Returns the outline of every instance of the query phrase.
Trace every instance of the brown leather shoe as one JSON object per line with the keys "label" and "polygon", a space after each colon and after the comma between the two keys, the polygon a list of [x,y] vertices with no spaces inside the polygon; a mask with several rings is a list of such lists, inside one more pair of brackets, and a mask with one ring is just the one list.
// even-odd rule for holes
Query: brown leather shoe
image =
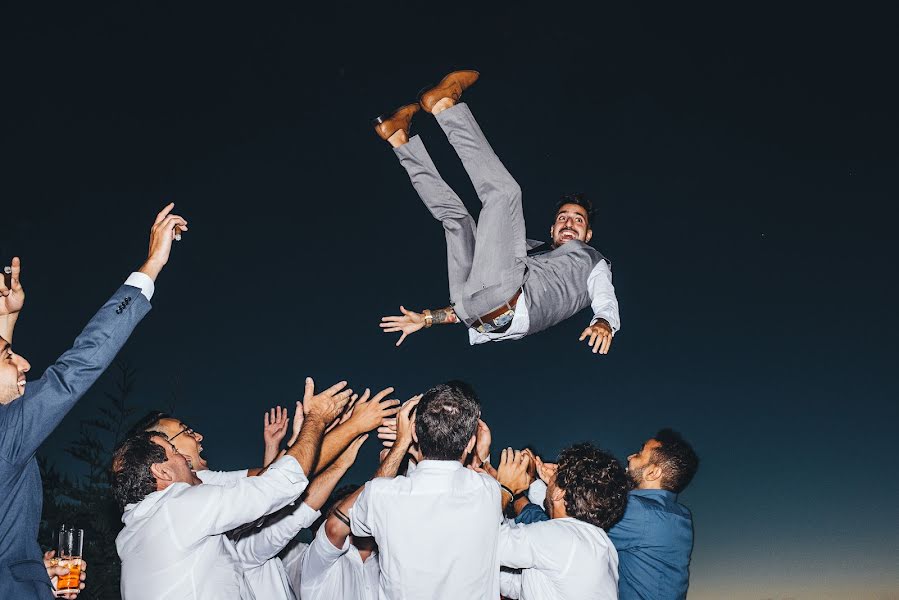
{"label": "brown leather shoe", "polygon": [[395,110],[392,114],[379,116],[372,121],[375,131],[382,139],[386,141],[395,133],[399,130],[404,130],[408,136],[410,131],[411,121],[414,114],[420,110],[420,105],[413,103],[402,106]]}
{"label": "brown leather shoe", "polygon": [[444,98],[451,98],[457,103],[461,97],[462,92],[475,83],[479,76],[479,72],[472,70],[461,70],[452,72],[444,77],[437,85],[423,91],[419,96],[419,102],[421,106],[426,112],[430,113],[434,105],[440,100]]}

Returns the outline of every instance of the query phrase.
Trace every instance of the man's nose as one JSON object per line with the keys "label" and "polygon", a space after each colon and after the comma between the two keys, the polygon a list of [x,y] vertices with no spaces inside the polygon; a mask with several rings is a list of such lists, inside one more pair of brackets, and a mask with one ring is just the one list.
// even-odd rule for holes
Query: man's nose
{"label": "man's nose", "polygon": [[20,372],[24,373],[30,371],[30,363],[23,357],[17,354],[14,357],[13,362],[16,367]]}
{"label": "man's nose", "polygon": [[201,433],[194,431],[193,436],[196,440],[197,441],[199,442],[203,440],[203,436]]}

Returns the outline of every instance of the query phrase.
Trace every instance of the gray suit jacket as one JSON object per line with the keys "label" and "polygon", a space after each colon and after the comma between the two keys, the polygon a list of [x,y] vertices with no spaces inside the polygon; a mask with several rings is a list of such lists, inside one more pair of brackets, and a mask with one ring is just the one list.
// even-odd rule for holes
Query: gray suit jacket
{"label": "gray suit jacket", "polygon": [[38,528],[42,507],[41,481],[35,454],[38,448],[57,426],[68,412],[105,370],[127,340],[134,328],[150,309],[150,303],[138,288],[123,284],[101,308],[77,338],[72,349],[63,354],[38,380],[27,384],[23,396],[6,405],[0,405],[0,599],[23,600],[52,598],[51,587],[37,541]]}

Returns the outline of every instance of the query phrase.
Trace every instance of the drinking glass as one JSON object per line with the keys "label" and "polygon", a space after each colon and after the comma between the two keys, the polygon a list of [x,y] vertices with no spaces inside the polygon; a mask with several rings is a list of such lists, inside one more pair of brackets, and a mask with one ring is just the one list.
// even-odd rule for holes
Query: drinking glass
{"label": "drinking glass", "polygon": [[64,525],[59,529],[57,550],[58,564],[69,569],[69,574],[59,577],[57,585],[57,591],[75,590],[79,589],[80,583],[81,563],[84,533],[82,529],[68,528]]}

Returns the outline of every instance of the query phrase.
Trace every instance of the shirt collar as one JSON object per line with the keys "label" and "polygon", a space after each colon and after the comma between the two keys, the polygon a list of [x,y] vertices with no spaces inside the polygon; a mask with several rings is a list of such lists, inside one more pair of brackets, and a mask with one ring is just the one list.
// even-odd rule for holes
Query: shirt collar
{"label": "shirt collar", "polygon": [[436,460],[426,459],[417,464],[416,469],[452,471],[464,468],[461,462],[457,460]]}
{"label": "shirt collar", "polygon": [[676,501],[677,495],[675,493],[667,490],[657,489],[636,489],[630,491],[629,494],[631,495],[647,497],[656,497],[669,498]]}

